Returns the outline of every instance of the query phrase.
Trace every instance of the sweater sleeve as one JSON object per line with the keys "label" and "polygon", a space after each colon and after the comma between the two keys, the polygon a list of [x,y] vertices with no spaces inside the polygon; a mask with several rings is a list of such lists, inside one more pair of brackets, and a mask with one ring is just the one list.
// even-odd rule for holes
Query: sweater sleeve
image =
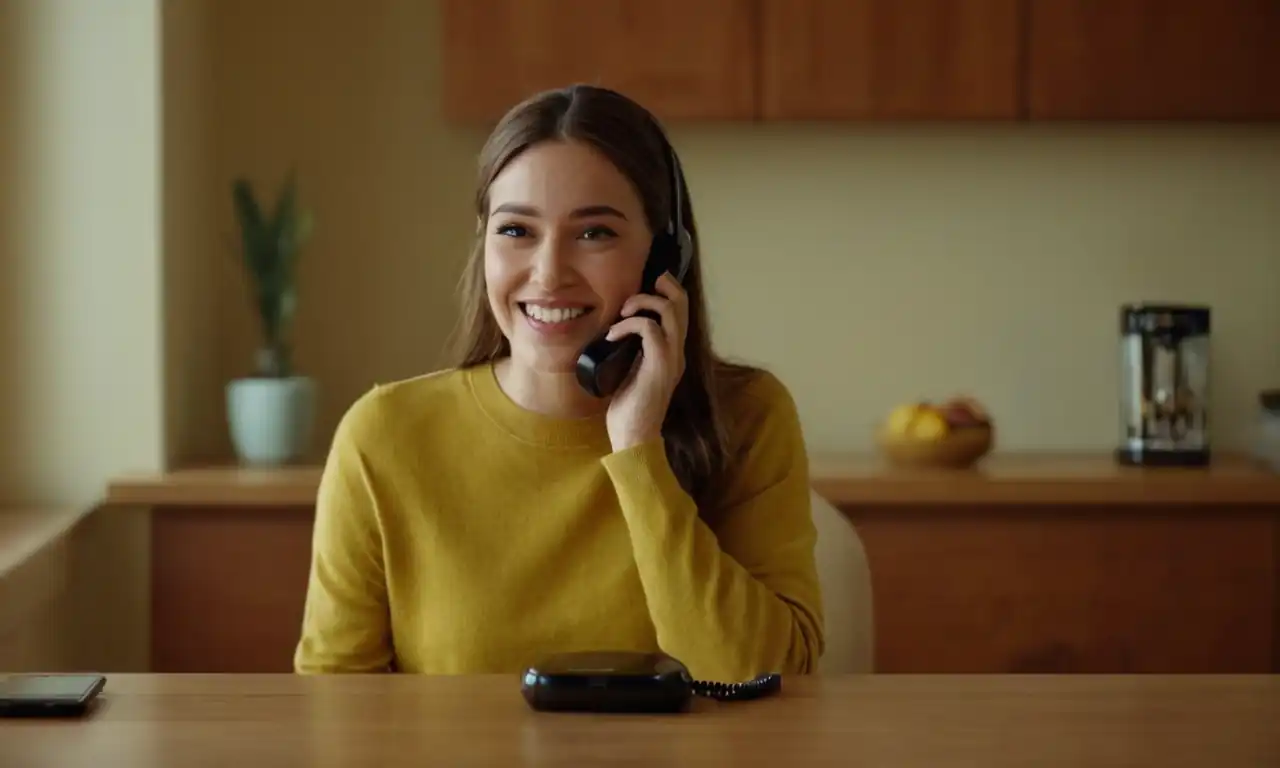
{"label": "sweater sleeve", "polygon": [[602,461],[612,481],[630,532],[634,555],[660,648],[685,664],[696,678],[729,682],[740,681],[766,673],[811,673],[823,651],[823,612],[814,554],[817,533],[811,516],[808,460],[796,407],[783,385],[770,376],[752,399],[765,408],[758,418],[733,414],[735,420],[750,425],[729,475],[701,515],[693,499],[682,489],[666,458],[663,440],[656,440],[605,456]]}
{"label": "sweater sleeve", "polygon": [[305,602],[301,637],[294,654],[294,669],[300,674],[389,671],[393,657],[380,525],[366,461],[361,449],[361,436],[374,427],[371,397],[357,401],[339,424],[324,468],[317,498],[309,581]]}

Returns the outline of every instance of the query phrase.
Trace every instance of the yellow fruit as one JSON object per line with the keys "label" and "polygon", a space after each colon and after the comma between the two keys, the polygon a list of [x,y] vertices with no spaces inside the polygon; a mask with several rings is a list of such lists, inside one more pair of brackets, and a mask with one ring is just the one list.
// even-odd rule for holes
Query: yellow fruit
{"label": "yellow fruit", "polygon": [[945,437],[949,429],[948,423],[943,415],[932,409],[923,409],[912,424],[911,433],[912,437],[922,440],[935,441]]}
{"label": "yellow fruit", "polygon": [[918,404],[909,404],[896,407],[889,415],[884,426],[888,433],[897,436],[906,436],[910,434],[912,425],[920,410]]}

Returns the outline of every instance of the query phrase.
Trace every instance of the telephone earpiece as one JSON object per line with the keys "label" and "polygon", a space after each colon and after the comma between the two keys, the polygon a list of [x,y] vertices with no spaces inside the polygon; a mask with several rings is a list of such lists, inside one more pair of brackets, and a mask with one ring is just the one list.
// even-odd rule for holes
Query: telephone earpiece
{"label": "telephone earpiece", "polygon": [[[683,223],[683,177],[674,148],[668,142],[673,191],[673,212],[666,229],[655,235],[642,276],[641,293],[656,294],[656,281],[665,272],[670,272],[677,281],[683,283],[693,255],[692,237]],[[628,377],[641,350],[642,342],[638,336],[630,335],[612,342],[603,334],[586,346],[580,355],[576,367],[576,375],[581,386],[592,395],[603,398],[612,395]],[[656,314],[642,309],[637,315],[660,321]]]}

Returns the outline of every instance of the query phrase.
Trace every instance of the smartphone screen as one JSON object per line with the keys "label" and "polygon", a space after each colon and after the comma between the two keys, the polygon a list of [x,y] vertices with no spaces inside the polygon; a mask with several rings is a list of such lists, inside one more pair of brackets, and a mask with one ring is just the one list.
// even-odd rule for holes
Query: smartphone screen
{"label": "smartphone screen", "polygon": [[106,680],[100,675],[57,674],[53,675],[27,674],[0,675],[0,701],[6,700],[14,702],[49,701],[63,701],[78,702],[95,694]]}

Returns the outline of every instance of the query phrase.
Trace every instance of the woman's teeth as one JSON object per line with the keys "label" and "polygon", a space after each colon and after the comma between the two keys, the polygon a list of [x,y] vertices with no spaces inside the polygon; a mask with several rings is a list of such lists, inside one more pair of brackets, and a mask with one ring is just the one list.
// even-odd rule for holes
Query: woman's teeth
{"label": "woman's teeth", "polygon": [[549,308],[531,304],[522,304],[523,310],[527,316],[537,321],[545,323],[562,323],[580,317],[588,311],[586,307],[574,307],[570,308],[564,307]]}

